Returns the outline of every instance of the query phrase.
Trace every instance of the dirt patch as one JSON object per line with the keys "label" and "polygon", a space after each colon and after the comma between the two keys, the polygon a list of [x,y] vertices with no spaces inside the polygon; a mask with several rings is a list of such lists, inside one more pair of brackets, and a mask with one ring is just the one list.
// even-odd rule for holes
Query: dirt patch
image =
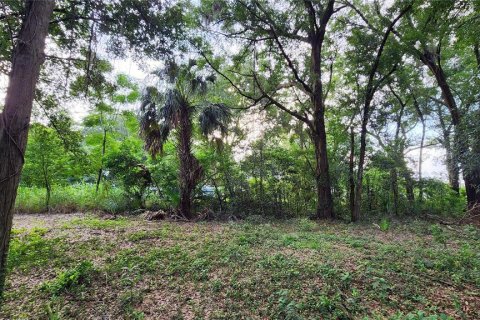
{"label": "dirt patch", "polygon": [[29,230],[35,228],[46,228],[50,229],[52,228],[56,228],[71,220],[80,218],[86,215],[82,213],[72,213],[70,214],[15,214],[13,220],[13,229],[25,229]]}

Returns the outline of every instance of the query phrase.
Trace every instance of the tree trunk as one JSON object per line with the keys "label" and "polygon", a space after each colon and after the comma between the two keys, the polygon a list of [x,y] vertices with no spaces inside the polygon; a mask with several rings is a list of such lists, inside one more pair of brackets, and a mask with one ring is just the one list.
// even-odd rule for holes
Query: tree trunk
{"label": "tree trunk", "polygon": [[[420,58],[429,68],[434,75],[437,82],[441,90],[443,99],[450,112],[454,129],[454,147],[452,151],[451,164],[451,169],[456,171],[455,167],[457,163],[460,163],[463,173],[466,189],[467,187],[467,205],[470,207],[480,203],[479,199],[477,199],[475,195],[476,191],[472,189],[475,185],[474,179],[475,171],[470,170],[468,162],[469,144],[469,139],[473,138],[465,136],[463,118],[457,106],[445,74],[440,64],[440,59],[434,54],[426,50]],[[457,188],[456,181],[453,181],[455,189]]]}
{"label": "tree trunk", "polygon": [[179,213],[187,219],[191,219],[194,217],[193,208],[193,194],[196,186],[202,175],[202,168],[197,159],[193,156],[191,148],[192,132],[192,125],[189,105],[184,105],[180,108],[179,115],[178,135],[179,145],[178,149],[180,164],[180,187],[180,194]]}
{"label": "tree trunk", "polygon": [[[359,160],[355,193],[354,213],[352,216],[352,221],[358,221],[360,217],[362,194],[363,175],[366,151],[366,142],[367,128],[371,112],[371,103],[375,93],[381,83],[381,80],[375,81],[375,79],[386,42],[397,21],[412,8],[411,4],[403,9],[400,13],[389,25],[384,34],[380,45],[377,50],[375,59],[368,75],[368,81],[365,92],[365,96],[362,119],[360,139],[360,145]],[[395,69],[395,66],[390,72],[392,73]]]}
{"label": "tree trunk", "polygon": [[398,206],[398,193],[399,195],[398,186],[398,175],[397,168],[395,167],[390,170],[390,177],[392,192],[393,197],[394,213],[397,217],[399,215]]}
{"label": "tree trunk", "polygon": [[477,174],[472,173],[466,174],[464,174],[465,187],[466,191],[467,201],[467,209],[471,209],[477,205],[480,201],[480,179],[477,171]]}
{"label": "tree trunk", "polygon": [[449,184],[452,190],[454,190],[458,195],[459,191],[459,173],[458,162],[454,160],[453,155],[453,151],[451,146],[450,137],[450,129],[445,122],[443,113],[440,105],[437,105],[437,112],[439,119],[440,124],[442,131],[442,144],[446,151],[446,164],[448,176]]}
{"label": "tree trunk", "polygon": [[459,194],[460,190],[459,175],[459,169],[458,164],[455,158],[454,157],[452,149],[449,140],[448,143],[445,147],[446,151],[446,165],[447,167],[449,184],[452,190],[458,194]]}
{"label": "tree trunk", "polygon": [[355,141],[354,136],[354,132],[353,125],[350,129],[350,148],[349,169],[349,206],[351,215],[351,219],[354,220],[355,191],[354,170],[354,156],[355,148],[354,143]]}
{"label": "tree trunk", "polygon": [[316,214],[318,219],[329,219],[334,218],[333,203],[331,190],[329,170],[327,153],[326,142],[326,134],[323,127],[323,134],[316,136],[314,141],[316,161],[316,170],[315,174],[317,193],[317,205]]}
{"label": "tree trunk", "polygon": [[447,81],[446,76],[439,62],[438,64],[439,59],[436,54],[426,50],[419,57],[422,62],[428,67],[433,74],[442,93],[442,97],[451,114],[452,122],[454,126],[458,126],[461,120],[461,116],[449,85]]}
{"label": "tree trunk", "polygon": [[[325,106],[323,94],[322,73],[322,69],[321,65],[322,59],[322,48],[327,24],[333,14],[334,1],[330,0],[327,4],[321,20],[321,26],[318,30],[312,27],[309,36],[311,48],[312,71],[315,80],[313,86],[311,97],[313,108],[313,124],[311,128],[311,136],[315,151],[316,162],[315,175],[317,194],[317,199],[316,216],[320,219],[330,219],[335,217],[333,205],[327,150],[327,141],[325,125]],[[311,16],[312,12],[310,11],[310,19],[316,19]]]}
{"label": "tree trunk", "polygon": [[103,165],[106,149],[107,131],[105,128],[103,134],[102,148],[102,152],[100,168],[99,168],[97,180],[96,185],[96,194],[98,194],[100,184],[103,172]]}
{"label": "tree trunk", "polygon": [[45,39],[48,33],[49,22],[54,8],[54,0],[46,0],[42,1],[26,0],[25,15],[13,55],[12,68],[9,77],[9,83],[3,113],[0,114],[0,238],[0,296],[3,292],[5,279],[6,265],[13,215],[13,210],[20,176],[23,165],[29,125],[35,90],[41,66],[44,60]]}
{"label": "tree trunk", "polygon": [[425,118],[421,109],[415,96],[414,97],[414,106],[420,119],[422,126],[422,132],[420,144],[419,157],[418,171],[419,189],[419,201],[422,202],[423,200],[423,179],[422,174],[423,156],[424,144],[426,131],[426,127]]}
{"label": "tree trunk", "polygon": [[[467,195],[468,205],[468,209],[472,209],[476,206],[479,208],[474,212],[472,211],[473,214],[478,214],[480,211],[480,207],[478,207],[480,203],[480,137],[479,130],[475,128],[471,128],[473,130],[468,132],[475,137],[473,137],[471,145],[471,155],[469,160],[470,166],[468,174],[465,178],[465,184]],[[479,111],[477,118],[480,118],[480,113]]]}
{"label": "tree trunk", "polygon": [[360,219],[361,206],[362,198],[362,187],[364,166],[365,162],[366,148],[366,143],[367,127],[369,119],[369,102],[365,104],[363,114],[361,129],[360,137],[360,141],[359,160],[357,170],[357,179],[356,183],[355,192],[354,208],[352,216],[352,221],[355,222]]}

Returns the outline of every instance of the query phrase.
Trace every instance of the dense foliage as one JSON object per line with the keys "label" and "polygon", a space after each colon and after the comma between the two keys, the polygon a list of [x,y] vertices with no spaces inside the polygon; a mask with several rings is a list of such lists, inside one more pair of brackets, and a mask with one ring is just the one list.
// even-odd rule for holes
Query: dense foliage
{"label": "dense foliage", "polygon": [[480,307],[479,221],[480,213],[480,2],[476,0],[443,0],[439,1],[289,0],[1,0],[0,9],[0,318],[78,318],[265,319],[369,319],[478,319]]}
{"label": "dense foliage", "polygon": [[[52,210],[51,200],[72,186],[88,189],[94,183],[96,198],[106,199],[111,195],[112,205],[99,205],[98,209],[118,212],[146,208],[180,208],[184,216],[192,218],[189,201],[193,201],[196,213],[211,209],[217,216],[238,217],[259,214],[281,217],[301,216],[336,217],[356,220],[359,209],[363,219],[378,215],[411,215],[440,214],[460,216],[466,208],[465,195],[470,209],[476,206],[478,194],[478,95],[479,45],[475,33],[478,4],[449,1],[422,3],[395,2],[390,4],[332,1],[323,3],[286,1],[282,4],[253,1],[203,1],[199,3],[164,3],[148,10],[142,1],[119,1],[118,7],[92,0],[87,4],[61,2],[55,10],[51,30],[53,55],[48,54],[35,105],[35,123],[31,129],[17,210],[38,211],[42,192],[26,190],[44,189],[44,209]],[[112,53],[123,58],[134,57],[146,62],[161,62],[144,81],[119,73],[109,60]],[[3,8],[4,14],[0,22],[14,33],[21,21],[21,4],[11,0]],[[445,149],[443,160],[448,175],[425,178],[425,158]],[[8,57],[13,47],[6,31],[2,31],[2,64],[8,71]],[[54,205],[56,211],[80,210],[69,201]],[[82,120],[67,110],[67,106],[82,106]],[[183,104],[188,126],[182,127]],[[200,125],[198,129],[193,118],[200,113]],[[167,135],[172,130],[178,132],[167,142]],[[223,122],[232,116],[228,129]],[[117,199],[119,193],[124,193],[125,201]],[[107,44],[106,49],[96,47],[103,42]],[[230,106],[229,115],[221,110]],[[61,80],[64,86],[52,87]],[[21,192],[33,192],[30,198]]]}

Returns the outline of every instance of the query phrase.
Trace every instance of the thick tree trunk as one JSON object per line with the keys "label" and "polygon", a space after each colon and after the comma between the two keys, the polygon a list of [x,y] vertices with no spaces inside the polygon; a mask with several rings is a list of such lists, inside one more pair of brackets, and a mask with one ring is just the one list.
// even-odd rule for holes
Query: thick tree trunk
{"label": "thick tree trunk", "polygon": [[448,176],[449,184],[452,190],[454,190],[458,195],[459,191],[459,173],[458,162],[454,160],[450,139],[450,130],[447,126],[445,122],[441,106],[437,105],[437,113],[438,115],[443,137],[442,140],[442,144],[446,151],[446,164]]}
{"label": "thick tree trunk", "polygon": [[472,172],[468,174],[464,175],[464,177],[467,199],[467,209],[471,209],[480,204],[480,173],[477,169],[476,171],[478,172]]}
{"label": "thick tree trunk", "polygon": [[[441,90],[443,99],[450,112],[454,129],[454,147],[452,151],[451,164],[450,162],[452,173],[454,175],[456,170],[454,166],[459,162],[462,169],[466,188],[467,188],[467,204],[469,208],[480,203],[479,199],[477,199],[475,195],[476,191],[472,189],[475,185],[473,176],[475,176],[475,169],[472,170],[467,162],[469,151],[469,140],[473,138],[465,135],[462,115],[457,106],[445,74],[440,64],[435,62],[440,60],[436,55],[426,50],[420,57],[421,61],[428,66],[431,71],[434,75],[437,82]],[[457,187],[457,182],[453,181],[454,191]]]}
{"label": "thick tree trunk", "polygon": [[314,138],[316,162],[316,168],[315,175],[317,191],[317,205],[316,214],[319,219],[329,219],[334,218],[333,201],[331,190],[330,178],[326,144],[326,134],[323,126],[323,132]]}
{"label": "thick tree trunk", "polygon": [[437,55],[427,50],[425,50],[420,56],[420,60],[428,67],[433,74],[442,93],[442,97],[451,114],[452,122],[454,126],[458,126],[461,120],[461,116],[456,104],[453,94],[447,81],[446,76],[440,64],[437,64]]}
{"label": "thick tree trunk", "polygon": [[[335,217],[333,207],[333,203],[327,151],[327,141],[325,125],[325,106],[323,94],[322,73],[321,63],[322,57],[322,48],[327,24],[333,13],[334,1],[330,0],[327,4],[321,20],[321,27],[317,30],[313,27],[309,35],[311,48],[312,72],[315,78],[312,91],[311,98],[313,106],[313,124],[311,130],[311,136],[315,151],[316,162],[315,175],[317,191],[317,203],[316,214],[318,219],[330,219]],[[311,16],[312,11],[310,9],[310,19],[316,20]]]}
{"label": "thick tree trunk", "polygon": [[38,79],[40,68],[44,60],[45,39],[48,33],[49,22],[54,8],[54,0],[46,0],[42,1],[26,0],[25,16],[13,55],[12,69],[9,78],[9,83],[3,113],[0,114],[0,295],[3,293],[7,258],[13,215],[13,211],[20,175],[23,165],[29,125],[36,84]]}
{"label": "thick tree trunk", "polygon": [[186,219],[190,219],[194,218],[193,207],[193,193],[202,175],[203,170],[197,159],[193,156],[191,148],[192,132],[192,125],[189,106],[181,106],[179,114],[179,121],[178,132],[179,146],[178,150],[180,163],[180,187],[180,196],[179,211]]}
{"label": "thick tree trunk", "polygon": [[[468,209],[477,208],[473,214],[478,214],[480,211],[480,135],[478,134],[478,130],[474,130],[469,133],[473,135],[471,146],[471,154],[469,161],[470,167],[468,173],[465,177],[465,184],[468,202]],[[480,119],[480,111],[478,116]]]}

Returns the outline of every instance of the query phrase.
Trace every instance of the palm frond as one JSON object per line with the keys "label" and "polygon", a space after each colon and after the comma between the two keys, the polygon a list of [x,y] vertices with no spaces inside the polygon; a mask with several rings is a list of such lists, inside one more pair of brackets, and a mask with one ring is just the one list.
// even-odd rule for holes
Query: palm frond
{"label": "palm frond", "polygon": [[140,135],[144,142],[144,149],[154,157],[161,152],[163,146],[164,140],[159,123],[160,118],[157,111],[158,91],[152,87],[147,87],[143,95],[140,110],[139,120],[140,124]]}
{"label": "palm frond", "polygon": [[203,108],[199,116],[200,127],[202,134],[207,135],[212,133],[216,130],[220,130],[222,134],[227,134],[227,125],[231,118],[231,114],[229,109],[225,104],[217,103],[214,104],[210,104]]}
{"label": "palm frond", "polygon": [[194,93],[196,93],[202,95],[206,94],[208,89],[206,80],[201,76],[195,76],[197,77],[193,77],[190,82],[191,91]]}
{"label": "palm frond", "polygon": [[160,117],[164,122],[168,123],[172,126],[175,126],[178,121],[178,115],[181,107],[187,103],[188,103],[181,93],[176,89],[172,89],[167,92],[163,106],[160,110]]}

